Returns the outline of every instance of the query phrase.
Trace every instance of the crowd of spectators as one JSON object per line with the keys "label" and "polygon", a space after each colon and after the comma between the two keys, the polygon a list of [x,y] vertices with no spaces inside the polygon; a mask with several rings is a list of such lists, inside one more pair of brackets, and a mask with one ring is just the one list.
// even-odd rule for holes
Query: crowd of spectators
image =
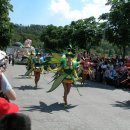
{"label": "crowd of spectators", "polygon": [[86,52],[80,53],[79,53],[77,57],[83,67],[84,67],[85,62],[88,65],[86,69],[88,70],[88,75],[89,79],[95,81],[103,83],[110,85],[114,85],[115,87],[119,87],[124,86],[122,87],[129,86],[130,86],[130,61],[129,57],[122,59],[124,58],[119,58],[118,56],[114,58],[95,57],[90,57],[92,56],[88,53]]}

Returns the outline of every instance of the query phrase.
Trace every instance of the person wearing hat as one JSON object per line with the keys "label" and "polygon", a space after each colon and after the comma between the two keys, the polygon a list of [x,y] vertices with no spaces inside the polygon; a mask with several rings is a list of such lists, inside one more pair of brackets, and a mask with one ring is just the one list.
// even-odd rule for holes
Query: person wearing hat
{"label": "person wearing hat", "polygon": [[0,68],[4,70],[7,68],[8,57],[5,52],[0,50]]}
{"label": "person wearing hat", "polygon": [[2,62],[0,62],[0,67],[1,65],[0,70],[0,97],[3,97],[7,99],[8,100],[15,100],[16,98],[16,94],[14,90],[13,90],[11,85],[6,77],[3,72],[5,71],[3,67],[2,67],[4,60],[5,56],[6,58],[6,53],[1,53],[1,50],[0,53],[0,60],[2,60]]}
{"label": "person wearing hat", "polygon": [[50,82],[54,81],[51,87],[47,92],[51,92],[54,91],[62,82],[64,89],[64,94],[63,99],[64,103],[64,107],[67,107],[68,105],[68,103],[67,98],[71,88],[72,84],[74,84],[76,80],[79,80],[79,78],[76,71],[79,64],[80,63],[76,61],[75,57],[75,53],[72,53],[69,49],[68,52],[65,54],[64,54],[58,58],[54,56],[53,55],[52,60],[49,61],[49,63],[53,63],[55,61],[56,64],[57,62],[58,66],[57,71],[53,77],[55,78]]}
{"label": "person wearing hat", "polygon": [[41,53],[38,52],[36,55],[37,56],[33,58],[34,67],[33,71],[34,69],[35,83],[35,87],[36,89],[38,85],[38,81],[40,80],[40,75],[42,71],[42,69],[43,61],[41,57]]}
{"label": "person wearing hat", "polygon": [[5,99],[0,97],[0,130],[31,130],[31,121],[30,117],[22,113],[17,113],[19,112],[19,108],[17,104],[9,102]]}
{"label": "person wearing hat", "polygon": [[14,113],[19,111],[19,108],[17,104],[9,102],[4,98],[1,98],[0,96],[0,117],[1,117],[5,115],[10,113]]}
{"label": "person wearing hat", "polygon": [[31,130],[31,122],[30,117],[22,113],[18,113],[19,109],[18,105],[14,103],[9,102],[5,99],[4,98],[0,98],[0,130]]}
{"label": "person wearing hat", "polygon": [[78,76],[76,70],[77,64],[75,64],[76,62],[72,59],[74,58],[74,54],[72,52],[68,52],[67,54],[66,52],[66,57],[63,63],[61,63],[62,65],[62,71],[66,73],[67,75],[62,82],[64,89],[64,95],[63,97],[65,108],[68,104],[67,97],[70,91],[71,87],[75,80],[76,79],[78,79]]}
{"label": "person wearing hat", "polygon": [[64,102],[64,106],[67,107],[68,104],[67,97],[70,91],[71,87],[75,80],[75,79],[79,79],[78,78],[76,71],[77,64],[76,63],[73,59],[74,58],[74,54],[71,52],[67,52],[66,54],[62,56],[60,62],[59,61],[60,65],[60,66],[57,71],[58,76],[57,77],[53,83],[52,86],[48,92],[50,92],[54,90],[62,83],[64,88],[64,94],[63,98]]}

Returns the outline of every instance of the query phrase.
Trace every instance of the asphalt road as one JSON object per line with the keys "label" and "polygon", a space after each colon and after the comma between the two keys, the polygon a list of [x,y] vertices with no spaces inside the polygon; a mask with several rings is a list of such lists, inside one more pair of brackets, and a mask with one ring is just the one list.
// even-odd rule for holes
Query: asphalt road
{"label": "asphalt road", "polygon": [[52,86],[47,82],[51,81],[53,73],[42,74],[39,84],[38,89],[34,89],[34,76],[30,79],[26,78],[27,77],[22,76],[26,71],[25,66],[21,65],[15,65],[13,66],[9,65],[6,74],[9,80],[17,94],[17,100],[13,102],[18,103],[20,110],[19,112],[24,113],[30,116],[32,123],[32,130],[130,130],[130,90],[124,89],[116,89],[113,87],[93,82],[86,82],[85,86],[80,86],[79,82],[76,86],[79,86],[79,90],[82,96],[79,95],[76,88],[72,87],[68,98],[69,104],[67,109],[64,108],[63,103],[63,88],[61,84],[55,91],[49,93],[45,92]]}

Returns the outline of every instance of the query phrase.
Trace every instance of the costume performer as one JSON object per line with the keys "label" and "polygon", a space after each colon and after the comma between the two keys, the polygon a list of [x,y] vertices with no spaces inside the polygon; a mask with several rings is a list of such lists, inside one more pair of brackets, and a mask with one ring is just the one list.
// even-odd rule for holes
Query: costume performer
{"label": "costume performer", "polygon": [[89,59],[87,58],[86,58],[81,62],[82,68],[81,67],[82,73],[82,79],[81,84],[85,85],[84,84],[91,71]]}
{"label": "costume performer", "polygon": [[27,67],[26,65],[27,71],[27,72],[23,75],[28,76],[31,78],[31,75],[33,71],[33,61],[32,60],[35,55],[35,49],[32,45],[31,47],[32,43],[32,40],[30,39],[26,39],[24,43],[24,46],[22,46],[23,50],[23,53],[22,60],[27,59],[27,64],[26,62]]}
{"label": "costume performer", "polygon": [[36,57],[33,58],[34,68],[33,67],[35,79],[35,88],[37,88],[39,79],[40,79],[40,75],[42,71],[43,59],[42,61],[41,55],[42,54],[38,53],[37,52]]}
{"label": "costume performer", "polygon": [[33,59],[35,57],[35,53],[31,52],[32,53],[28,56],[27,61],[27,66],[26,67],[27,71],[24,75],[29,77],[30,79],[33,71],[34,66]]}
{"label": "costume performer", "polygon": [[[60,65],[57,72],[55,76],[55,81],[53,83],[51,89],[47,92],[50,92],[54,90],[62,83],[64,88],[64,94],[63,98],[65,107],[67,107],[68,102],[67,101],[67,97],[70,91],[72,85],[75,81],[76,80],[78,79],[78,76],[76,72],[77,66],[77,62],[72,58],[74,58],[74,54],[72,52],[68,52],[66,55],[62,56],[61,60],[60,61]],[[53,60],[51,61],[54,61],[54,57]]]}

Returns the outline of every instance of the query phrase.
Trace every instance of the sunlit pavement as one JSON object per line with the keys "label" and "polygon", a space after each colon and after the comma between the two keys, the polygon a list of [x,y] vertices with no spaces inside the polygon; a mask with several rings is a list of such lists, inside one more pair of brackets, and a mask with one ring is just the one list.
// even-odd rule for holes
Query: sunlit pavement
{"label": "sunlit pavement", "polygon": [[25,66],[21,65],[15,65],[13,66],[9,65],[6,74],[9,80],[17,94],[17,100],[13,102],[18,104],[20,108],[20,112],[29,115],[32,121],[32,130],[130,130],[130,90],[115,89],[115,88],[110,86],[106,86],[102,84],[91,82],[86,82],[85,86],[81,86],[79,82],[78,84],[79,88],[78,88],[82,96],[80,96],[76,88],[77,87],[72,87],[68,99],[69,103],[68,108],[65,109],[63,105],[63,88],[61,84],[55,91],[49,93],[45,92],[51,87],[51,84],[47,84],[51,81],[53,73],[42,74],[39,83],[38,89],[34,89],[34,77],[30,78],[27,78],[23,76],[26,71]]}

